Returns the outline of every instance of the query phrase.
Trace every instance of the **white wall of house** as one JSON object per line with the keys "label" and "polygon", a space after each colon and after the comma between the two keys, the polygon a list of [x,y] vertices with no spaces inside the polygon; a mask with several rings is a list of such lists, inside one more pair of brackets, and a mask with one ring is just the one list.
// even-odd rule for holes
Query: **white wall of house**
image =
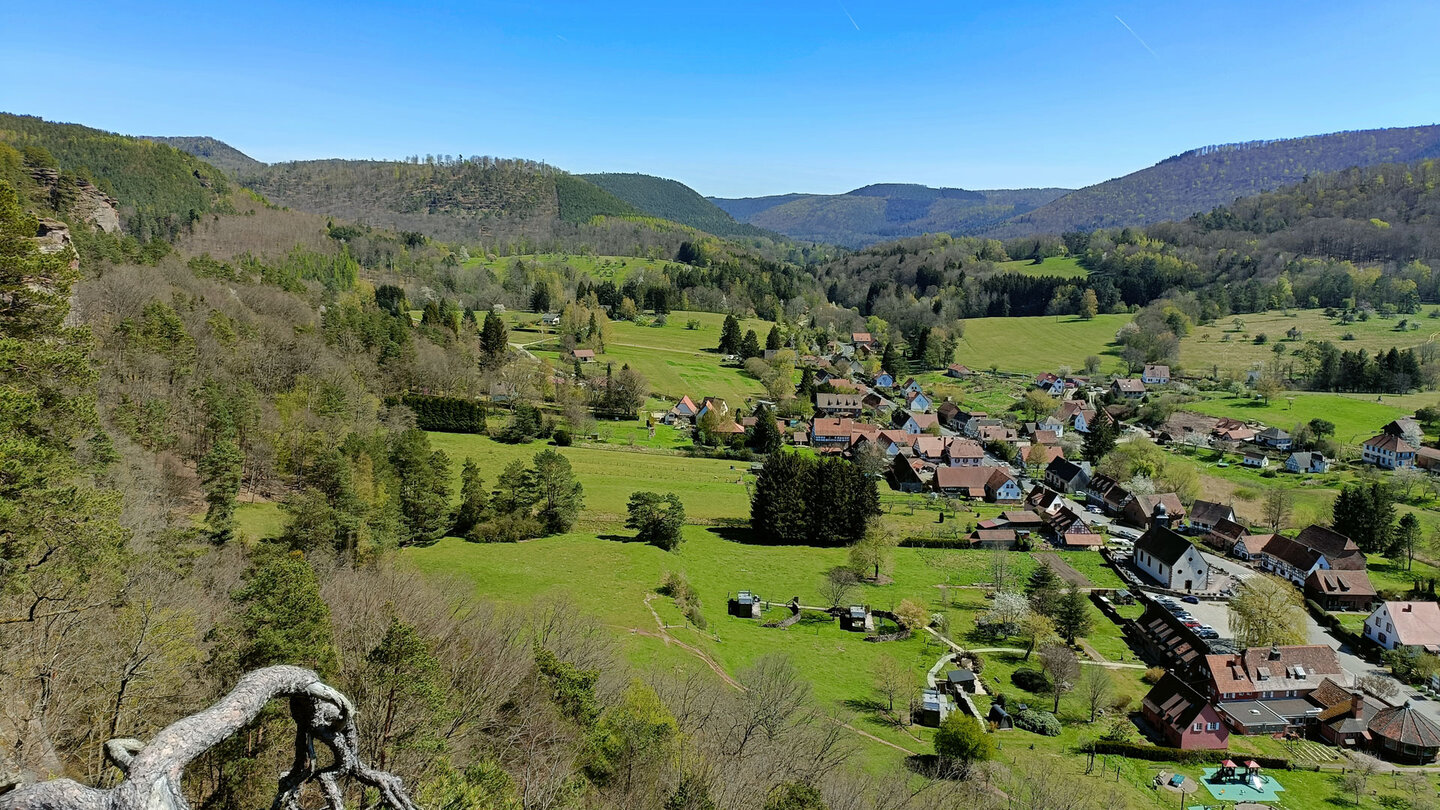
{"label": "white wall of house", "polygon": [[1138,549],[1133,559],[1139,568],[1163,586],[1172,590],[1203,590],[1207,587],[1209,574],[1208,564],[1199,551],[1192,546],[1173,566]]}
{"label": "white wall of house", "polygon": [[1392,650],[1398,645],[1387,604],[1383,603],[1375,609],[1365,621],[1363,632],[1364,637],[1378,644],[1385,650]]}

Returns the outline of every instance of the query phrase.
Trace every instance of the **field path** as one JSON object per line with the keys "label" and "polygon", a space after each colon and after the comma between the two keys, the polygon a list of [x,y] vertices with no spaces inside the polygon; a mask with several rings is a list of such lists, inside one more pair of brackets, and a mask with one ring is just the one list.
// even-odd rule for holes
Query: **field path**
{"label": "field path", "polygon": [[[658,632],[645,631],[638,628],[630,628],[634,634],[661,639],[666,645],[673,644],[699,658],[727,684],[740,691],[747,691],[745,687],[735,679],[707,653],[694,646],[678,640],[669,635],[663,620],[650,603],[658,595],[650,592],[644,599],[645,605],[656,621]],[[835,723],[865,738],[912,756],[919,756],[918,752],[913,751],[898,744],[884,739],[858,728],[837,718],[831,718]]]}
{"label": "field path", "polygon": [[1054,552],[1034,552],[1031,556],[1039,562],[1048,566],[1063,580],[1073,584],[1082,589],[1091,589],[1095,586],[1085,575],[1067,563]]}
{"label": "field path", "polygon": [[[1025,649],[1016,647],[979,647],[965,648],[948,639],[941,635],[932,628],[926,628],[934,637],[958,651],[964,650],[976,653],[996,653],[1000,652],[1025,653]],[[1116,662],[1105,660],[1090,660],[1082,659],[1078,662],[1083,665],[1101,666],[1108,669],[1137,669],[1142,670],[1147,669],[1146,665]]]}
{"label": "field path", "polygon": [[623,343],[611,341],[606,344],[608,346],[616,346],[630,348],[636,348],[648,350],[681,353],[693,356],[703,356],[706,352],[699,350],[684,349],[672,347],[654,346],[629,343]]}

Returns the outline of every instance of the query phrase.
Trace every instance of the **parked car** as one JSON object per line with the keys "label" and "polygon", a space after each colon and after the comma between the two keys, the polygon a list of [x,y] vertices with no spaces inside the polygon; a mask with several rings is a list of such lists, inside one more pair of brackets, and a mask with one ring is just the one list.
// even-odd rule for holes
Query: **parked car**
{"label": "parked car", "polygon": [[1199,604],[1201,600],[1197,597],[1192,595],[1189,595],[1182,597],[1182,601],[1189,604]]}
{"label": "parked car", "polygon": [[1103,510],[1099,507],[1094,505],[1086,507],[1086,511],[1090,513],[1097,514],[1102,514]]}
{"label": "parked car", "polygon": [[1202,625],[1197,621],[1191,620],[1187,620],[1182,623],[1187,627],[1193,629],[1199,629]]}

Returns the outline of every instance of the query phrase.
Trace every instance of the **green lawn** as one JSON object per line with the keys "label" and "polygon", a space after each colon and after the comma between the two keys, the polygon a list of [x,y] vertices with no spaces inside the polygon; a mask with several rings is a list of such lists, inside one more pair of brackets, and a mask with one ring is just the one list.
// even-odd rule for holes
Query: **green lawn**
{"label": "green lawn", "polygon": [[[736,365],[722,365],[722,356],[714,351],[719,342],[724,315],[705,312],[671,312],[664,326],[642,325],[631,322],[612,322],[605,352],[597,357],[597,362],[587,369],[587,374],[603,375],[605,363],[613,363],[616,369],[626,364],[645,375],[656,395],[673,401],[687,394],[698,404],[705,396],[721,396],[734,407],[742,406],[748,398],[764,394],[761,384]],[[535,354],[558,364],[564,362],[554,343],[543,332],[515,329],[510,340],[517,344],[536,344],[530,348]],[[762,343],[774,323],[749,319],[741,322],[742,331],[754,329]],[[517,316],[522,322],[533,321],[533,316]],[[688,323],[696,320],[698,328],[690,330]]]}
{"label": "green lawn", "polygon": [[1088,270],[1079,265],[1079,260],[1074,257],[1067,257],[1055,256],[1044,259],[1041,264],[1037,265],[1030,260],[1019,260],[1000,263],[1000,267],[1007,272],[1017,272],[1025,275],[1040,276],[1052,276],[1064,278],[1083,278],[1088,277]]}
{"label": "green lawn", "polygon": [[[1337,320],[1324,317],[1323,310],[1291,310],[1289,315],[1276,311],[1238,316],[1244,327],[1237,331],[1234,317],[1220,320],[1211,325],[1194,327],[1189,335],[1182,339],[1179,364],[1190,374],[1207,375],[1215,370],[1240,372],[1262,365],[1274,357],[1274,346],[1279,342],[1287,357],[1303,348],[1305,341],[1328,340],[1343,350],[1352,351],[1363,348],[1372,354],[1395,347],[1403,349],[1424,343],[1440,326],[1440,322],[1423,317],[1408,316],[1409,321],[1420,325],[1419,331],[1394,331],[1402,316],[1390,319],[1372,318],[1368,321],[1342,324]],[[1302,334],[1298,342],[1285,339],[1290,328],[1299,328]],[[1266,334],[1267,343],[1255,344],[1255,337]],[[1354,340],[1343,340],[1346,334],[1354,335]]]}
{"label": "green lawn", "polygon": [[1131,319],[1131,315],[1101,315],[1088,321],[1072,316],[1049,317],[979,318],[966,321],[964,336],[956,350],[956,361],[977,370],[988,369],[994,366],[1000,370],[1030,373],[1053,371],[1062,365],[1078,371],[1083,368],[1086,356],[1095,355],[1102,357],[1102,369],[1109,370],[1114,364],[1116,350],[1113,344],[1115,333]]}
{"label": "green lawn", "polygon": [[1358,395],[1300,392],[1287,392],[1266,403],[1262,400],[1225,394],[1184,405],[1185,409],[1209,415],[1259,421],[1288,431],[1315,418],[1325,419],[1336,425],[1335,439],[1345,444],[1355,446],[1379,432],[1381,427],[1396,417],[1409,415],[1410,411],[1376,400],[1375,395]]}

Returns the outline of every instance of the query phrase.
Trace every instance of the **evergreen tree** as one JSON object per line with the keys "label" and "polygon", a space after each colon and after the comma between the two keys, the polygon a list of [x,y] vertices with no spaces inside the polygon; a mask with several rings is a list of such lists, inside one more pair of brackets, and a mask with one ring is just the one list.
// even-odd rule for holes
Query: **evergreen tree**
{"label": "evergreen tree", "polygon": [[1352,539],[1364,552],[1385,554],[1391,550],[1395,516],[1393,499],[1388,486],[1383,481],[1376,480],[1368,482],[1360,481],[1343,488],[1332,505],[1332,527],[1338,532]]}
{"label": "evergreen tree", "polygon": [[488,498],[478,464],[471,458],[467,456],[462,467],[460,491],[461,502],[456,511],[450,534],[463,537],[477,524],[482,520],[488,507]]}
{"label": "evergreen tree", "polygon": [[1393,538],[1385,555],[1398,560],[1404,559],[1406,566],[1406,570],[1410,570],[1413,562],[1413,553],[1419,543],[1422,530],[1418,519],[1413,512],[1406,512],[1399,520],[1393,534]]}
{"label": "evergreen tree", "polygon": [[778,324],[771,328],[767,335],[765,348],[768,350],[777,350],[783,347],[783,341]]}
{"label": "evergreen tree", "polygon": [[1094,465],[1113,450],[1116,444],[1117,429],[1112,419],[1102,406],[1096,408],[1094,422],[1088,426],[1089,430],[1083,441],[1082,450],[1082,457]]}
{"label": "evergreen tree", "polygon": [[407,430],[394,439],[390,454],[390,463],[398,481],[397,498],[403,530],[402,543],[418,543],[436,539],[451,525],[449,475],[449,459],[443,451],[431,451],[427,434],[418,430]]}
{"label": "evergreen tree", "polygon": [[237,667],[242,671],[278,664],[289,664],[313,669],[326,679],[338,672],[338,655],[335,647],[329,607],[320,596],[318,582],[313,570],[300,553],[268,553],[247,572],[243,585],[235,595],[240,611],[238,632],[239,644],[234,649]]}
{"label": "evergreen tree", "polygon": [[739,353],[742,359],[748,359],[764,356],[760,347],[758,337],[754,330],[747,330],[744,336]]}
{"label": "evergreen tree", "polygon": [[1031,608],[1035,613],[1049,617],[1054,617],[1061,597],[1061,581],[1052,568],[1043,564],[1036,567],[1025,587],[1025,592],[1031,603]]}
{"label": "evergreen tree", "polygon": [[751,526],[756,535],[771,542],[783,544],[799,544],[807,541],[808,531],[806,516],[808,508],[806,483],[810,462],[799,454],[782,452],[774,454],[767,460],[757,478],[751,504]]}
{"label": "evergreen tree", "polygon": [[550,311],[551,301],[551,296],[549,286],[546,282],[542,281],[536,284],[532,291],[530,302],[530,307],[533,312],[544,313]]}
{"label": "evergreen tree", "polygon": [[881,363],[882,369],[893,376],[900,374],[900,359],[895,347],[893,341],[887,341],[882,352]]}
{"label": "evergreen tree", "polygon": [[208,504],[206,519],[213,539],[217,542],[225,542],[232,539],[235,527],[234,512],[240,486],[244,460],[243,454],[231,435],[225,435],[215,441],[211,449],[201,460],[198,465]]}
{"label": "evergreen tree", "polygon": [[492,310],[487,313],[481,331],[480,339],[481,367],[488,370],[494,370],[503,365],[508,351],[508,329],[499,315]]}
{"label": "evergreen tree", "polygon": [[379,721],[373,742],[375,766],[384,769],[397,750],[435,750],[442,741],[435,715],[446,704],[441,666],[429,643],[414,626],[392,617],[386,632],[377,646],[370,650],[365,659],[367,675],[377,697],[376,715]]}
{"label": "evergreen tree", "polygon": [[807,402],[813,401],[816,389],[815,377],[813,367],[806,365],[802,371],[802,375],[799,387],[799,397],[803,400]]}
{"label": "evergreen tree", "polygon": [[498,516],[523,511],[527,512],[536,500],[530,474],[523,461],[517,459],[512,461],[503,469],[496,482],[496,489],[492,492],[491,507]]}
{"label": "evergreen tree", "polygon": [[1056,603],[1054,617],[1057,632],[1069,643],[1074,644],[1077,637],[1087,635],[1091,628],[1091,617],[1089,611],[1089,603],[1085,593],[1081,592],[1075,584],[1071,583]]}
{"label": "evergreen tree", "polygon": [[723,355],[740,355],[742,337],[739,322],[734,315],[727,315],[722,327],[722,332],[718,350]]}
{"label": "evergreen tree", "polygon": [[811,461],[806,488],[809,494],[808,504],[809,542],[820,545],[845,545],[863,538],[871,520],[881,514],[878,492],[874,479],[867,477],[859,466],[845,459],[832,457]]}
{"label": "evergreen tree", "polygon": [[529,477],[537,508],[536,517],[547,534],[558,534],[570,531],[584,506],[583,487],[575,477],[569,459],[553,449],[547,449],[535,454],[534,464]]}
{"label": "evergreen tree", "polygon": [[769,454],[779,451],[783,444],[782,436],[769,407],[761,403],[756,409],[753,415],[756,421],[754,426],[750,429],[747,441],[747,445],[758,452]]}

